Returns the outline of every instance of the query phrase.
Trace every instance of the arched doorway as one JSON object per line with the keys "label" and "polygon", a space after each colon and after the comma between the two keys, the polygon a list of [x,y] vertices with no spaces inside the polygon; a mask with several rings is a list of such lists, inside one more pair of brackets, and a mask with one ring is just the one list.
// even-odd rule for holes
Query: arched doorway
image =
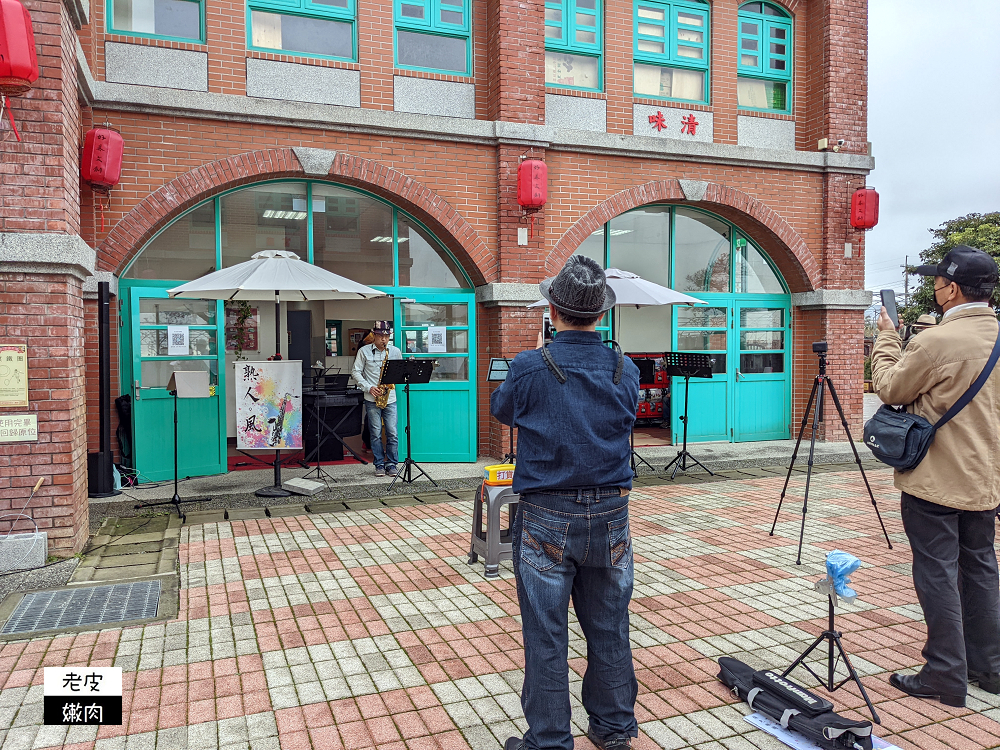
{"label": "arched doorway", "polygon": [[[438,239],[418,219],[383,199],[356,188],[321,181],[277,180],[238,188],[206,200],[177,217],[150,239],[120,275],[121,315],[120,360],[122,391],[133,396],[133,463],[144,479],[155,480],[172,477],[172,403],[165,388],[170,372],[178,368],[208,370],[214,390],[211,400],[182,405],[181,419],[188,427],[180,448],[180,476],[226,472],[230,438],[234,433],[233,367],[238,359],[265,359],[272,354],[273,310],[270,305],[253,305],[248,326],[265,335],[234,337],[237,309],[222,302],[166,299],[168,288],[244,261],[262,249],[286,249],[328,270],[386,292],[388,298],[358,302],[287,303],[281,324],[294,341],[305,368],[318,361],[348,374],[358,340],[376,319],[394,319],[395,343],[408,355],[436,361],[431,383],[412,387],[413,457],[425,461],[474,461],[476,457],[476,381],[474,288],[466,272]],[[171,325],[188,327],[186,354],[172,353],[166,338]],[[441,342],[430,343],[430,328],[443,334]]]}
{"label": "arched doorway", "polygon": [[[734,224],[712,213],[685,205],[653,204],[634,209],[612,219],[584,240],[576,252],[592,257],[606,268],[624,269],[707,302],[706,306],[651,307],[636,309],[616,308],[615,329],[625,352],[688,351],[710,353],[716,361],[712,380],[691,380],[689,441],[751,441],[788,438],[790,433],[791,389],[790,293],[778,270],[764,252]],[[668,423],[675,443],[681,430],[681,409],[672,407]],[[675,379],[669,390],[680,404],[684,381]]]}

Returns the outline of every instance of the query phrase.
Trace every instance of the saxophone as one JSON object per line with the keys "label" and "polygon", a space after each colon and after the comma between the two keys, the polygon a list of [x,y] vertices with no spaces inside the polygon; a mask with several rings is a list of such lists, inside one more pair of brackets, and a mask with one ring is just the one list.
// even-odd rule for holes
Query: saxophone
{"label": "saxophone", "polygon": [[390,393],[395,388],[394,384],[381,385],[381,381],[384,375],[389,359],[389,352],[387,346],[385,353],[385,357],[380,372],[379,381],[381,389],[379,395],[375,399],[375,404],[379,409],[383,409],[387,407]]}

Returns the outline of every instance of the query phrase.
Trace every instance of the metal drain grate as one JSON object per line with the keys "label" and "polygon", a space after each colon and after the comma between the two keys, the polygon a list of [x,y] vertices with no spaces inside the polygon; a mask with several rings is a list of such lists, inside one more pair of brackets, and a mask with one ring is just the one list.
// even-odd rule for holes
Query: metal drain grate
{"label": "metal drain grate", "polygon": [[70,590],[45,591],[26,594],[0,632],[6,634],[119,622],[156,616],[161,589],[159,579]]}

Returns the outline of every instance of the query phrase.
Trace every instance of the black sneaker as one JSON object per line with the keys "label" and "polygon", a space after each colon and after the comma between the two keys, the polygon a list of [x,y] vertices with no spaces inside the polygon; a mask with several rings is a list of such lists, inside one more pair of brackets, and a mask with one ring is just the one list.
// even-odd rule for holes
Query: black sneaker
{"label": "black sneaker", "polygon": [[1000,694],[1000,674],[996,673],[987,673],[968,670],[968,681],[977,683],[981,689],[992,694]]}
{"label": "black sneaker", "polygon": [[504,750],[524,750],[524,743],[522,737],[514,737],[512,736],[505,741],[504,746]]}
{"label": "black sneaker", "polygon": [[588,739],[600,750],[630,750],[632,738],[626,734],[611,734],[603,738],[597,736],[592,728],[588,728]]}
{"label": "black sneaker", "polygon": [[944,694],[937,690],[923,684],[918,675],[903,675],[894,672],[889,678],[889,682],[892,686],[913,697],[931,699],[938,699],[942,704],[954,707],[964,707],[966,703],[966,696]]}

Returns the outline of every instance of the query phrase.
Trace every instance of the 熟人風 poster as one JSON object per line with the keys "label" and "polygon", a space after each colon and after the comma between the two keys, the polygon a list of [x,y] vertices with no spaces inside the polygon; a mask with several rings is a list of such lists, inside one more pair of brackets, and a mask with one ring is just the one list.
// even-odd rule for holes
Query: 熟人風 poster
{"label": "\u719f\u4eba\u98a8 poster", "polygon": [[235,362],[236,435],[238,449],[302,449],[301,375],[302,363],[296,360],[289,361]]}

